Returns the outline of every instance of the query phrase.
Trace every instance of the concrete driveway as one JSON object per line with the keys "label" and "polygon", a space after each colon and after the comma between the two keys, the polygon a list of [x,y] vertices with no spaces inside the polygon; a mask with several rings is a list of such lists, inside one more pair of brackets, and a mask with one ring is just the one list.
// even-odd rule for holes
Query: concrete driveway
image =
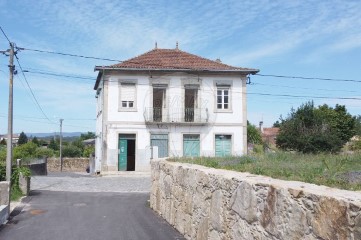
{"label": "concrete driveway", "polygon": [[182,235],[161,218],[148,207],[150,180],[149,175],[144,175],[105,177],[92,177],[81,174],[54,174],[47,177],[37,177],[33,179],[31,196],[24,199],[22,205],[14,210],[12,219],[0,229],[0,240],[43,240],[70,240],[85,239],[89,240],[150,239],[158,240],[167,239],[184,239]]}

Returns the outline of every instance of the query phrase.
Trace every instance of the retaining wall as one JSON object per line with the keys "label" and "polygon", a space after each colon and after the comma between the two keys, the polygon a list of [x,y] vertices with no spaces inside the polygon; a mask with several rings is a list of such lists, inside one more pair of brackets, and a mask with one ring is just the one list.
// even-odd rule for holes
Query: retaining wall
{"label": "retaining wall", "polygon": [[[63,171],[68,172],[85,172],[87,167],[89,166],[89,158],[63,158]],[[60,163],[60,158],[48,158],[47,161],[47,171],[50,172],[60,172],[60,167],[61,161]]]}
{"label": "retaining wall", "polygon": [[149,205],[188,239],[288,239],[361,239],[361,192],[348,191],[294,181],[284,181],[261,176],[224,170],[214,169],[196,165],[168,162],[164,160],[153,160],[151,163],[152,185]]}
{"label": "retaining wall", "polygon": [[5,181],[1,181],[0,184],[0,225],[6,222],[8,218],[9,210],[8,211],[9,197],[9,182]]}

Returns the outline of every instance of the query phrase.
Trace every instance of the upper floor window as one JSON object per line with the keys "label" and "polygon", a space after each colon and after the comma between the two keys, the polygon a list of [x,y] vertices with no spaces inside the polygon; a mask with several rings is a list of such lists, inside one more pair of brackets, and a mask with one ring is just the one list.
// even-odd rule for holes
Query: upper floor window
{"label": "upper floor window", "polygon": [[136,85],[133,83],[121,83],[120,88],[120,110],[135,110],[136,104]]}
{"label": "upper floor window", "polygon": [[225,110],[229,110],[230,108],[230,87],[217,87],[217,109]]}

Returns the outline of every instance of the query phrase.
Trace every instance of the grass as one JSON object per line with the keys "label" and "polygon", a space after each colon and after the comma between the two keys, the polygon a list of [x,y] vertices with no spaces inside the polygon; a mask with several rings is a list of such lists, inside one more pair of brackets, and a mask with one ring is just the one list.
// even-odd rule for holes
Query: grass
{"label": "grass", "polygon": [[170,161],[174,161],[190,163],[202,165],[209,167],[216,168],[225,169],[243,172],[249,172],[253,174],[269,176],[275,178],[286,180],[290,180],[299,181],[343,189],[352,190],[361,190],[361,179],[357,182],[352,180],[344,175],[351,174],[358,172],[361,177],[361,153],[357,153],[350,155],[335,155],[327,154],[311,155],[283,152],[262,154],[238,157],[230,157],[218,158],[210,157],[188,158],[178,158],[170,159]]}

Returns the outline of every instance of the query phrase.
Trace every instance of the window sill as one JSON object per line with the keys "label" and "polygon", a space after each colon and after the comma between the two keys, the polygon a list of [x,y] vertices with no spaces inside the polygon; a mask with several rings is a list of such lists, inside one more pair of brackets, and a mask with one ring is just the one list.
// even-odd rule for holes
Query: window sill
{"label": "window sill", "polygon": [[117,112],[135,112],[139,111],[135,108],[121,108],[117,110],[119,111]]}
{"label": "window sill", "polygon": [[233,113],[233,110],[231,109],[225,110],[221,109],[218,109],[214,110],[214,113]]}

